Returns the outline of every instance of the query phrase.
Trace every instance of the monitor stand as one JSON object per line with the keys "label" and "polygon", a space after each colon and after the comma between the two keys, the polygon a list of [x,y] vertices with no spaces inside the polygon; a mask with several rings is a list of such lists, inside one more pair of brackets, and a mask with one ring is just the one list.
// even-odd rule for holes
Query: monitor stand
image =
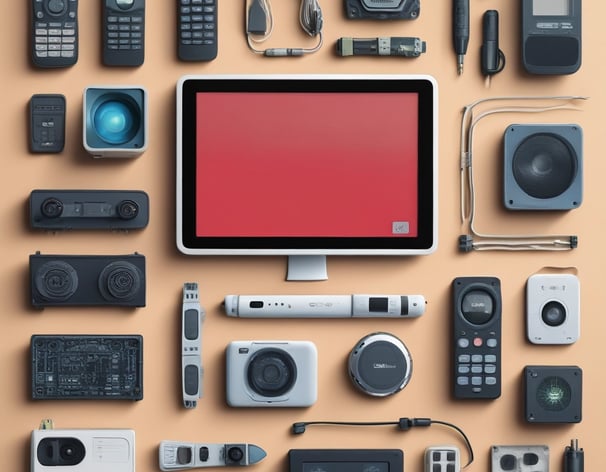
{"label": "monitor stand", "polygon": [[328,280],[326,258],[325,255],[289,255],[288,260],[287,274],[286,281],[313,281]]}

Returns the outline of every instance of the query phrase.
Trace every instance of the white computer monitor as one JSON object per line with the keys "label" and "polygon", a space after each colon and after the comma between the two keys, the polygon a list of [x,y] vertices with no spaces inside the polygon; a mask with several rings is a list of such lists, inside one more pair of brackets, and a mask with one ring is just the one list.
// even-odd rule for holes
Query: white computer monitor
{"label": "white computer monitor", "polygon": [[182,253],[192,255],[288,255],[291,278],[314,278],[307,270],[322,269],[326,255],[425,255],[435,251],[437,242],[437,85],[433,77],[416,75],[207,75],[182,77],[177,86],[177,186],[177,246]]}

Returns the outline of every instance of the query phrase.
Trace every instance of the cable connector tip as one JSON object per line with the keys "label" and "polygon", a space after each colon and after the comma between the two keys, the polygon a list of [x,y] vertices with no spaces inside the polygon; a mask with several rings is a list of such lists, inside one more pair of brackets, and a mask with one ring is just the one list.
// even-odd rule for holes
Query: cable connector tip
{"label": "cable connector tip", "polygon": [[292,428],[292,433],[295,434],[301,434],[305,432],[306,428],[305,423],[300,422],[298,423],[293,423]]}

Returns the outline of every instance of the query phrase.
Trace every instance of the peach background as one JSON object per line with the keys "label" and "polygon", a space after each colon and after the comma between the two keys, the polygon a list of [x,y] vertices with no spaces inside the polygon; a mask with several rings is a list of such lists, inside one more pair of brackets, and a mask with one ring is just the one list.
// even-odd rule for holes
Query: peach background
{"label": "peach background", "polygon": [[[209,63],[179,63],[175,53],[175,10],[173,1],[147,0],[146,60],[141,68],[117,69],[100,66],[100,1],[80,1],[80,59],[72,69],[36,70],[29,65],[28,34],[29,1],[11,2],[5,6],[1,21],[3,112],[0,140],[3,144],[1,182],[2,193],[0,246],[3,252],[1,273],[2,301],[0,417],[3,421],[0,446],[1,470],[29,471],[29,434],[46,416],[54,419],[57,428],[134,428],[137,436],[137,471],[158,471],[157,446],[164,439],[205,442],[243,441],[261,445],[269,454],[258,470],[286,471],[286,455],[289,448],[402,448],[406,455],[406,470],[422,471],[422,453],[426,446],[448,443],[461,447],[463,463],[468,457],[457,435],[438,426],[398,434],[389,428],[357,429],[315,428],[298,438],[288,434],[291,422],[305,420],[394,420],[402,416],[430,417],[456,423],[468,433],[477,455],[471,471],[488,471],[491,444],[549,444],[552,470],[561,470],[561,455],[572,437],[586,449],[586,470],[599,471],[603,452],[602,426],[605,422],[603,366],[603,214],[605,162],[602,155],[606,42],[601,19],[606,7],[594,0],[584,2],[584,63],[579,73],[564,77],[530,77],[520,69],[517,2],[472,1],[471,37],[464,76],[458,77],[451,43],[450,2],[423,0],[421,17],[416,21],[385,23],[346,21],[340,0],[323,0],[325,46],[309,57],[272,59],[256,56],[247,49],[243,33],[243,1],[221,0],[219,58]],[[176,80],[184,74],[253,73],[431,73],[440,85],[439,144],[440,175],[439,250],[427,258],[330,258],[329,281],[318,283],[284,283],[285,258],[183,257],[176,252],[174,238],[174,95]],[[145,340],[145,400],[138,402],[30,402],[28,341],[32,333],[141,333]],[[581,209],[558,215],[510,215],[499,204],[500,140],[504,127],[513,122],[577,122],[584,128],[585,198]],[[500,115],[481,125],[475,142],[481,228],[489,231],[556,232],[579,234],[579,249],[560,253],[457,253],[456,240],[459,233],[458,176],[459,123],[462,106],[478,98],[506,94],[585,94],[592,97],[579,110],[530,116]],[[503,393],[500,399],[487,402],[452,401],[449,382],[450,285],[454,276],[493,275],[501,278],[503,290]],[[36,251],[59,254],[117,254],[137,251],[147,256],[148,306],[134,311],[108,308],[49,309],[39,312],[29,307],[28,255]],[[320,350],[319,401],[309,409],[229,409],[224,402],[224,349],[231,339],[312,339]],[[261,293],[423,293],[430,303],[421,319],[398,321],[358,320],[229,320],[218,306],[227,293]],[[26,204],[30,191],[37,188],[105,188],[146,190],[151,198],[151,222],[145,230],[128,234],[104,232],[41,233],[28,229]],[[150,144],[146,154],[135,160],[93,160],[81,146],[81,94],[86,85],[144,85],[150,93]],[[525,339],[524,290],[527,277],[546,266],[577,267],[582,287],[582,336],[576,344],[566,347],[529,345]],[[385,400],[358,395],[346,377],[345,360],[356,340],[377,329],[401,336],[415,359],[412,380],[405,390]],[[575,425],[527,425],[523,419],[521,371],[526,364],[577,365],[584,369],[583,422]],[[193,412],[182,409],[180,394],[179,320],[182,283],[198,280],[207,314],[203,342],[205,396]],[[28,152],[27,104],[32,93],[64,93],[67,99],[67,143],[60,155],[33,155]],[[377,58],[336,58],[331,51],[338,36],[417,35],[427,41],[428,53],[417,59]],[[509,61],[487,89],[478,68],[482,13],[496,7],[501,13],[501,46]],[[276,24],[271,46],[313,44],[297,26],[298,1],[273,1]]]}

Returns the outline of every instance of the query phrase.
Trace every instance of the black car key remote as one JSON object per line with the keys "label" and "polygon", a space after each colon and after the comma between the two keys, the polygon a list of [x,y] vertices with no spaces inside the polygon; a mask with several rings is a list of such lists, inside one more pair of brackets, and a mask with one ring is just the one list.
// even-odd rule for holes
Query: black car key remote
{"label": "black car key remote", "polygon": [[145,23],[145,0],[103,0],[102,53],[104,65],[113,66],[139,66],[144,63]]}
{"label": "black car key remote", "polygon": [[78,22],[77,18],[78,0],[31,0],[33,12],[32,19],[32,61],[35,66],[49,68],[70,66],[76,63],[78,58]]}
{"label": "black car key remote", "polygon": [[453,379],[455,398],[476,398],[491,399],[499,397],[501,393],[501,301],[500,280],[494,277],[460,277],[453,281],[454,334],[453,341]]}
{"label": "black car key remote", "polygon": [[30,104],[30,150],[34,153],[58,153],[62,151],[64,147],[65,137],[65,119],[66,107],[65,96],[58,94],[36,94],[31,97]]}
{"label": "black car key remote", "polygon": [[177,54],[179,59],[183,61],[209,61],[215,59],[217,55],[218,43],[218,25],[217,16],[218,0],[177,0]]}

